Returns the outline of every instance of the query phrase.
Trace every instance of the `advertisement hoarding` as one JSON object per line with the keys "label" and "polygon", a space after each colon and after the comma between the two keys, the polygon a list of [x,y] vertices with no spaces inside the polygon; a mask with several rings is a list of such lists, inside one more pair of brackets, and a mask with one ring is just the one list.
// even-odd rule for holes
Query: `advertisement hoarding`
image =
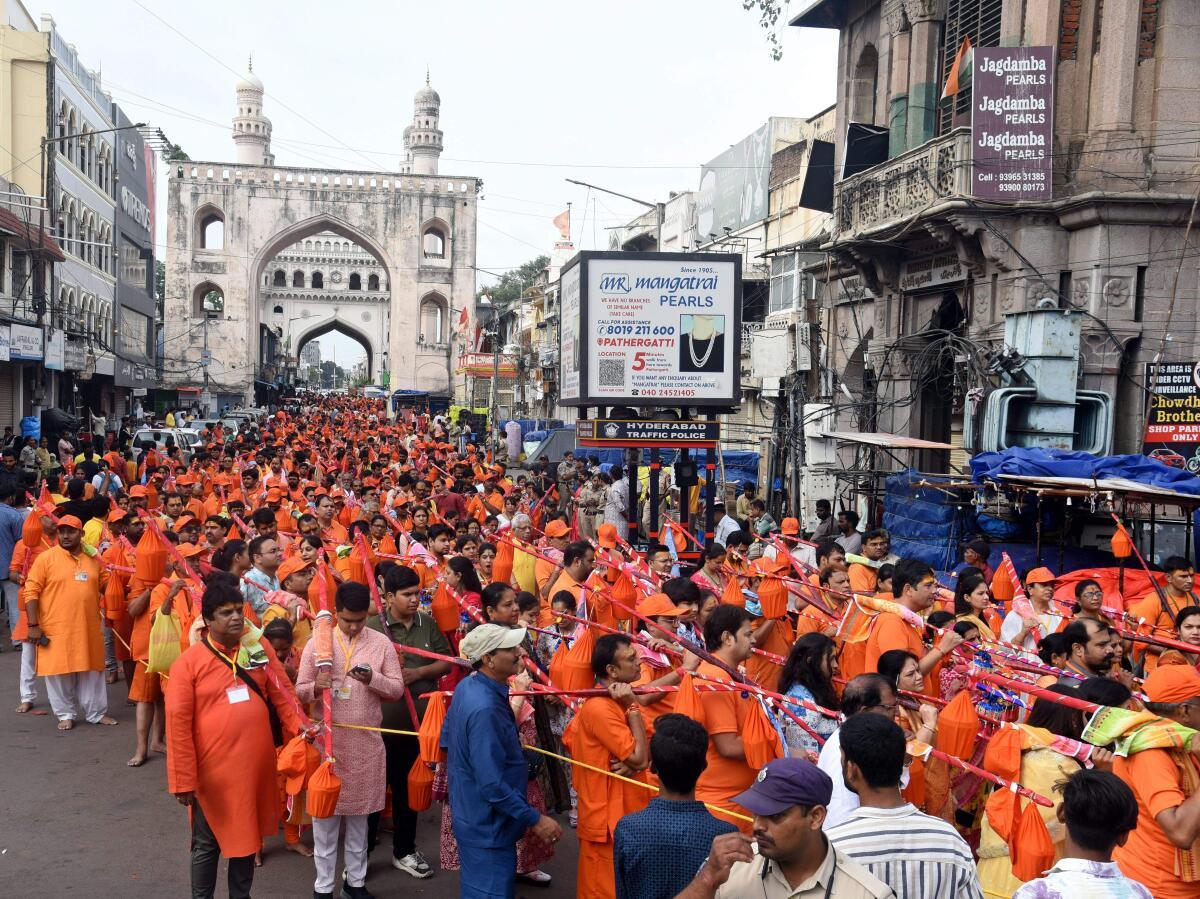
{"label": "advertisement hoarding", "polygon": [[[696,406],[727,407],[740,403],[741,256],[732,254],[584,252],[563,273],[563,386],[560,399],[575,405]],[[579,287],[578,313],[570,313],[569,289],[577,279]],[[580,387],[577,394],[569,393],[565,384],[577,363]]]}
{"label": "advertisement hoarding", "polygon": [[633,420],[593,419],[578,421],[575,426],[578,446],[613,447],[641,447],[650,446],[694,448],[715,447],[720,439],[720,425],[719,421]]}
{"label": "advertisement hoarding", "polygon": [[972,70],[972,193],[976,198],[995,200],[1048,200],[1052,197],[1053,102],[1053,47],[981,47],[974,50]]}
{"label": "advertisement hoarding", "polygon": [[9,328],[10,332],[10,359],[16,361],[41,361],[43,357],[43,332],[41,328],[17,324],[11,324]]}
{"label": "advertisement hoarding", "polygon": [[771,122],[767,123],[702,167],[699,188],[696,195],[697,240],[705,242],[711,233],[723,237],[725,228],[736,231],[765,217],[768,210],[768,189],[772,151]]}
{"label": "advertisement hoarding", "polygon": [[1200,474],[1200,363],[1146,363],[1145,385],[1152,391],[1148,397],[1149,406],[1143,443],[1143,454],[1174,467]]}
{"label": "advertisement hoarding", "polygon": [[560,280],[560,400],[579,400],[581,377],[579,337],[581,284],[580,280],[582,264],[577,256],[576,262],[563,270]]}

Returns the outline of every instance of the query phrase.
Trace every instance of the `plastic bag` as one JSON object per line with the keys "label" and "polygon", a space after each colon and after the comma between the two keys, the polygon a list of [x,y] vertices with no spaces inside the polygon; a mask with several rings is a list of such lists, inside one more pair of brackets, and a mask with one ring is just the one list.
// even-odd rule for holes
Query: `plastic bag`
{"label": "plastic bag", "polygon": [[150,629],[147,668],[148,673],[165,674],[181,653],[181,631],[178,623],[173,615],[164,615],[160,609],[155,614]]}

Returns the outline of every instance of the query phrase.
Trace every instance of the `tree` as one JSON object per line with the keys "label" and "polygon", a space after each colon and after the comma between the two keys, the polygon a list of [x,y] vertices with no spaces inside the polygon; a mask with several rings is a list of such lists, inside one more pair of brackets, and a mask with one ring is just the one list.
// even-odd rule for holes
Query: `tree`
{"label": "tree", "polygon": [[190,161],[190,156],[177,144],[167,141],[163,148],[163,152],[164,156],[167,161]]}
{"label": "tree", "polygon": [[525,263],[517,268],[504,273],[494,285],[482,288],[478,291],[477,298],[486,294],[490,295],[493,305],[504,306],[519,298],[523,289],[533,282],[550,263],[549,256],[541,255]]}
{"label": "tree", "polygon": [[155,295],[160,309],[165,299],[165,272],[166,274],[165,264],[161,261],[156,260],[155,265]]}
{"label": "tree", "polygon": [[777,61],[781,59],[783,51],[776,28],[779,18],[788,0],[742,0],[743,9],[748,11],[756,9],[759,14],[759,25],[765,31],[772,59]]}

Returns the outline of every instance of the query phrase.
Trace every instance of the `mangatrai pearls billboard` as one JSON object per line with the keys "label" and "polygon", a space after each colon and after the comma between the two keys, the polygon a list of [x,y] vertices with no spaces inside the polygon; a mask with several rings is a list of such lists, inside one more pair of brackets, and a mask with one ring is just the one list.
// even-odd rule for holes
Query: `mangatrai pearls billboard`
{"label": "mangatrai pearls billboard", "polygon": [[[606,253],[581,253],[570,267],[578,265],[581,290],[578,333],[581,395],[575,400],[579,405],[730,406],[740,402],[741,258],[730,254]],[[564,334],[574,329],[565,322],[567,307],[564,303]],[[563,274],[564,283],[576,276],[570,269]]]}

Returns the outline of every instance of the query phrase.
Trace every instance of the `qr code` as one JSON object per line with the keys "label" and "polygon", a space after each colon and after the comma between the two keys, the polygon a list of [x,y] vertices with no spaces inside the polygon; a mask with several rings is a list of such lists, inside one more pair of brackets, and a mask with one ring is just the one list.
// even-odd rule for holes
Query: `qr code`
{"label": "qr code", "polygon": [[620,359],[599,359],[598,381],[600,387],[623,387],[625,383],[625,359]]}

